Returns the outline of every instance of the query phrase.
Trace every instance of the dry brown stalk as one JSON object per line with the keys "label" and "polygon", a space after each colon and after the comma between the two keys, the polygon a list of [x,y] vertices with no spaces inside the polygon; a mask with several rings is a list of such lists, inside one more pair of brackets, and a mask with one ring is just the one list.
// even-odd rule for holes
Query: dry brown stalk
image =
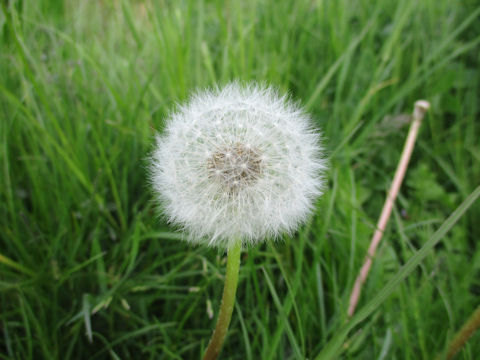
{"label": "dry brown stalk", "polygon": [[397,167],[393,181],[389,191],[387,194],[385,202],[373,236],[363,265],[357,277],[350,297],[348,312],[350,318],[354,313],[361,293],[361,289],[366,280],[372,264],[373,259],[384,232],[396,198],[404,177],[414,146],[419,129],[423,118],[430,105],[426,100],[419,100],[415,102],[412,121],[399,163]]}

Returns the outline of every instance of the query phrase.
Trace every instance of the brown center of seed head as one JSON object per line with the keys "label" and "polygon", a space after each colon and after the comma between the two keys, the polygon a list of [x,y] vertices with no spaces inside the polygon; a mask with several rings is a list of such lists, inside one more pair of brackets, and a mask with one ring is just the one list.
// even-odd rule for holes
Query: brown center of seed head
{"label": "brown center of seed head", "polygon": [[259,153],[255,148],[238,143],[236,143],[218,150],[208,159],[207,166],[210,177],[221,184],[230,195],[235,194],[241,189],[256,182],[262,171],[262,161]]}

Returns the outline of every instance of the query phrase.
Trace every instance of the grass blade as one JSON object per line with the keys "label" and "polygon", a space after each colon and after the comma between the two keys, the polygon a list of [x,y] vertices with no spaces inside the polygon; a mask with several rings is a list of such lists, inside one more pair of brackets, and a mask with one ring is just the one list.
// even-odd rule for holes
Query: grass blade
{"label": "grass blade", "polygon": [[331,359],[338,355],[341,351],[341,347],[349,333],[353,328],[364,320],[374,312],[391,294],[396,288],[420,263],[440,241],[477,199],[480,195],[480,186],[478,186],[452,214],[445,221],[430,239],[425,243],[423,247],[412,256],[409,260],[376,296],[371,300],[346,324],[337,332],[337,334],[315,358],[316,360]]}

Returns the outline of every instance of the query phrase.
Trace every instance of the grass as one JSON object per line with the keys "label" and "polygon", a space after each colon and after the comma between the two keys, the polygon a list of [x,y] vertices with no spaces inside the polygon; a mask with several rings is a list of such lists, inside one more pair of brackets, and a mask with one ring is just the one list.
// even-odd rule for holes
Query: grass
{"label": "grass", "polygon": [[[480,7],[469,1],[306,1],[145,1],[109,0],[95,1],[14,0],[0,2],[0,359],[193,359],[201,357],[211,333],[222,292],[225,254],[179,241],[182,237],[158,218],[146,178],[147,157],[152,148],[154,132],[161,129],[166,114],[195,88],[225,83],[233,79],[265,81],[289,92],[309,109],[325,134],[330,163],[329,190],[318,203],[316,215],[292,238],[260,246],[243,253],[236,307],[222,357],[228,359],[306,359],[339,357],[345,359],[431,359],[446,354],[447,344],[480,302],[479,202],[474,202],[480,180]],[[346,324],[348,299],[399,157],[407,129],[406,118],[418,98],[428,99],[433,105],[422,127],[407,175],[359,305],[357,319]],[[475,360],[480,356],[480,336],[477,332],[456,358]],[[470,205],[461,207],[455,221],[446,220],[470,194]]]}

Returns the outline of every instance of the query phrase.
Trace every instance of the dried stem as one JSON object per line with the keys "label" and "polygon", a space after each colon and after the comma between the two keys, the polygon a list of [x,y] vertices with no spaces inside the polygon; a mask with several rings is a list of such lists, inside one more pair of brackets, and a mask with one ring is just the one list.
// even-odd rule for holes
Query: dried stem
{"label": "dried stem", "polygon": [[448,348],[447,356],[447,360],[452,359],[459,350],[464,346],[468,339],[472,336],[474,332],[480,328],[480,305],[477,308],[453,339]]}
{"label": "dried stem", "polygon": [[241,248],[242,246],[241,241],[237,241],[228,249],[227,262],[227,268],[224,289],[218,318],[216,326],[204,356],[203,360],[215,360],[219,354],[228,330],[235,301],[236,289],[237,289],[240,261]]}
{"label": "dried stem", "polygon": [[350,298],[348,313],[350,317],[354,314],[361,292],[362,286],[366,280],[377,248],[384,232],[393,207],[394,202],[396,198],[402,182],[410,159],[421,122],[430,105],[427,101],[421,100],[415,102],[413,114],[413,119],[396,172],[391,186],[386,198],[382,212],[378,221],[377,226],[369,246],[368,252],[363,265],[356,279]]}

